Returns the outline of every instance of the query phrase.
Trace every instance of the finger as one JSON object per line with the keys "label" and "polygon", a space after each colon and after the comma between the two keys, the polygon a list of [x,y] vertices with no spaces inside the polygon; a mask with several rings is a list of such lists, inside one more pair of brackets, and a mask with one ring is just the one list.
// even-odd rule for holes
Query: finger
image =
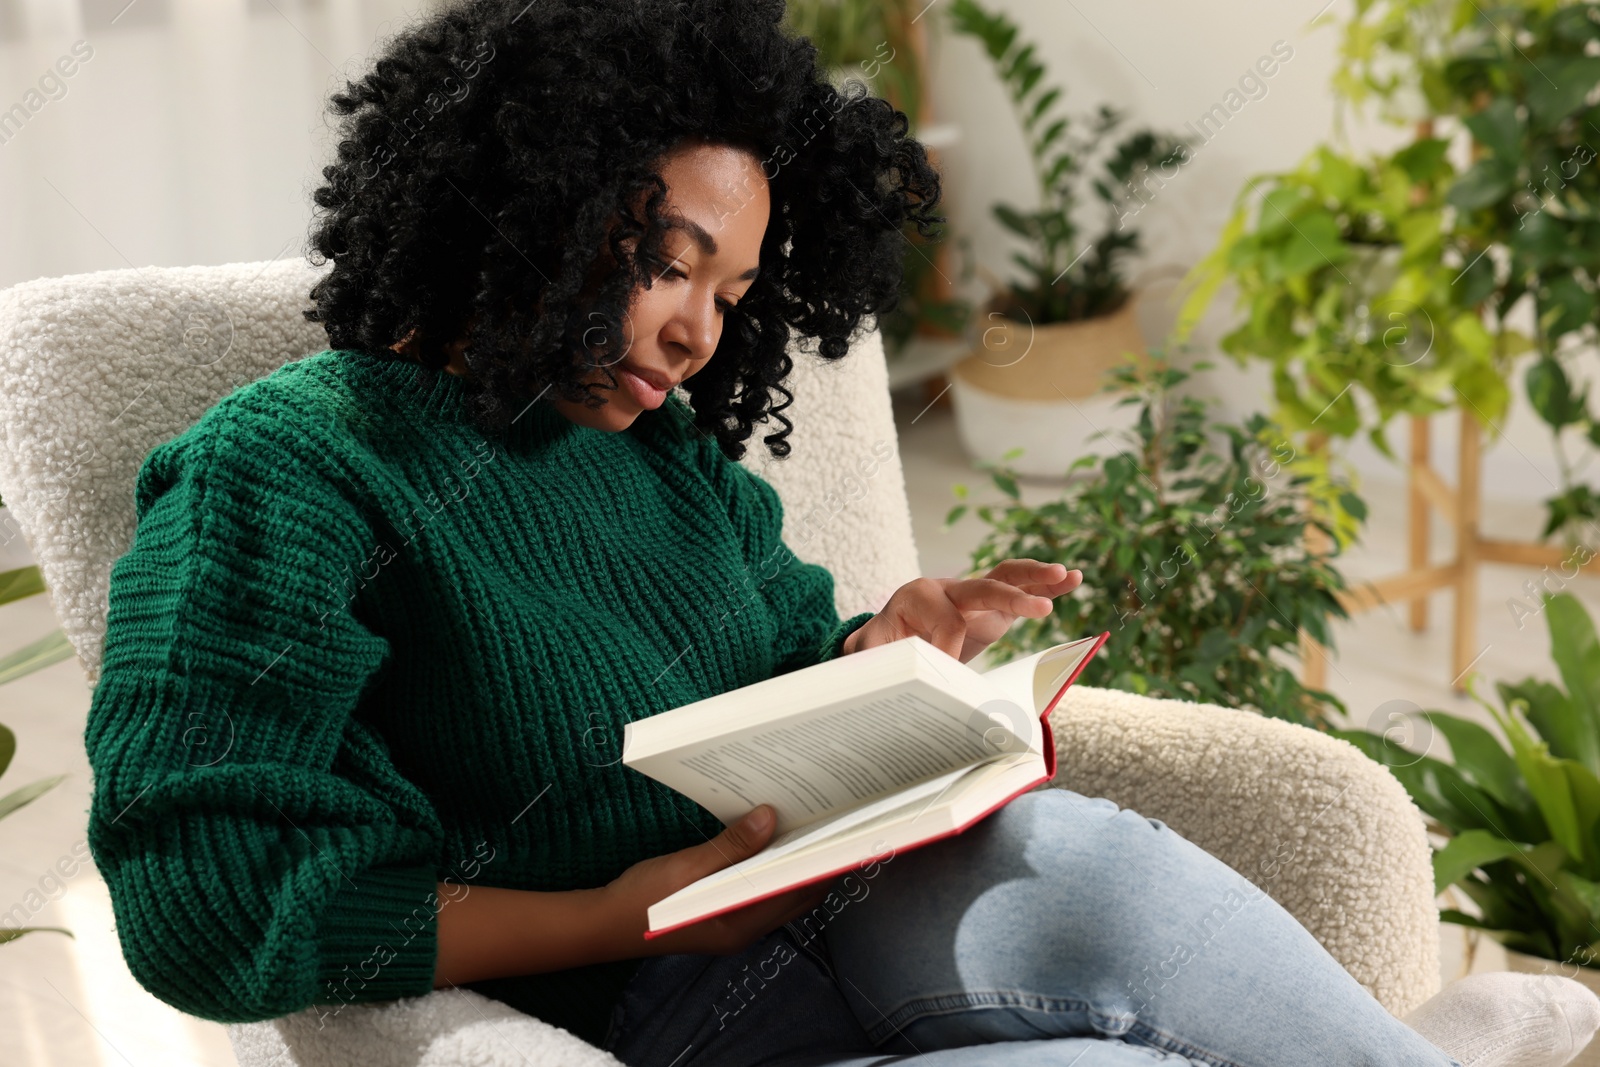
{"label": "finger", "polygon": [[960,611],[995,610],[1017,616],[1040,617],[1049,614],[1053,607],[1050,598],[1029,593],[1008,582],[990,578],[976,578],[954,582],[944,588],[946,598]]}
{"label": "finger", "polygon": [[704,844],[689,850],[698,853],[695,858],[709,865],[704,869],[709,873],[753,856],[763,848],[772,835],[776,821],[774,808],[768,804],[762,804]]}
{"label": "finger", "polygon": [[1071,590],[1081,583],[1082,573],[1078,570],[1071,570],[1061,563],[1050,563],[1024,558],[1004,560],[989,571],[985,577],[1003,580],[1029,592],[1050,596],[1060,595]]}

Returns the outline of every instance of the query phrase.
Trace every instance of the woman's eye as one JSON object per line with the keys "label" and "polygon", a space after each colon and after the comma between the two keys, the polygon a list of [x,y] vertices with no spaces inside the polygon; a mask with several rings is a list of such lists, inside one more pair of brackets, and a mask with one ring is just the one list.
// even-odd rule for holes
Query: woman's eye
{"label": "woman's eye", "polygon": [[653,258],[653,262],[657,267],[662,269],[663,273],[682,278],[686,278],[688,276],[674,266],[675,261],[669,261],[659,256]]}
{"label": "woman's eye", "polygon": [[[674,266],[675,261],[669,261],[657,255],[651,259],[657,267],[661,269],[663,274],[686,279],[688,275]],[[714,303],[719,313],[725,313],[734,309],[737,305],[717,297]]]}

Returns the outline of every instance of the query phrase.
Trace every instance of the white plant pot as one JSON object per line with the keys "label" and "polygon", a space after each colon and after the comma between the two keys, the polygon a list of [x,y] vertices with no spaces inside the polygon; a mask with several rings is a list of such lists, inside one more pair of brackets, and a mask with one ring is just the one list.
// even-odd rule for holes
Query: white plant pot
{"label": "white plant pot", "polygon": [[[970,356],[950,368],[951,400],[961,444],[974,460],[1003,464],[1020,474],[1046,478],[1064,477],[1073,462],[1087,453],[1106,457],[1128,448],[1124,432],[1136,425],[1138,406],[1117,404],[1126,394],[1102,391],[1106,373],[1129,353],[1144,355],[1145,344],[1135,313],[1136,293],[1118,311],[1098,319],[1070,323],[1033,326],[989,313],[982,343]],[[1008,449],[1023,448],[1017,459],[1003,460]]]}
{"label": "white plant pot", "polygon": [[[959,439],[966,453],[975,460],[1003,464],[1019,474],[1044,478],[1063,478],[1074,461],[1087,453],[1107,457],[1128,447],[1120,432],[1133,429],[1138,413],[1134,405],[1116,407],[1120,394],[1103,394],[1057,402],[1020,400],[990,393],[951,375],[951,400]],[[1022,447],[1022,455],[1010,460],[1001,459],[1008,449]],[[1107,431],[1106,437],[1095,437],[1101,431]]]}

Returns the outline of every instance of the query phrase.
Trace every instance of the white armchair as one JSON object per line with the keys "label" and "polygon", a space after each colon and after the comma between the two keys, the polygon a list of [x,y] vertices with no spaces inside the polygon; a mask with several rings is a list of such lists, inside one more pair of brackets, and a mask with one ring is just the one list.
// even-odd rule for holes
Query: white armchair
{"label": "white armchair", "polygon": [[[133,543],[133,476],[150,449],[184,429],[231,389],[327,346],[324,333],[300,315],[319,271],[298,259],[208,267],[109,271],[29,282],[0,292],[0,489],[41,567],[56,614],[93,685],[98,680],[112,563]],[[1158,818],[1224,860],[1284,905],[1392,1014],[1403,1015],[1439,989],[1438,932],[1429,853],[1421,817],[1393,776],[1348,744],[1304,728],[1233,710],[1076,686],[1053,714],[1059,769],[1055,782]],[[785,539],[798,555],[833,571],[841,616],[880,606],[894,589],[918,574],[881,339],[874,331],[843,362],[831,366],[797,349],[790,460],[772,462],[754,437],[745,464],[772,482],[785,504]],[[243,1067],[511,1065],[621,1066],[615,1058],[567,1033],[472,991],[438,991],[415,998],[346,1006],[322,1023],[318,1010],[228,1028]]]}

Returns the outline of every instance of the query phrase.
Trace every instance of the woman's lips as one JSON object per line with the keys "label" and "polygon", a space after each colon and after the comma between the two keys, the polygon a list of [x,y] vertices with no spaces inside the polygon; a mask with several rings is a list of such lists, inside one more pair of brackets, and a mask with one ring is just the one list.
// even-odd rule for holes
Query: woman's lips
{"label": "woman's lips", "polygon": [[637,374],[627,365],[618,365],[618,376],[622,384],[626,386],[640,406],[646,409],[656,409],[663,403],[669,390],[661,388]]}

